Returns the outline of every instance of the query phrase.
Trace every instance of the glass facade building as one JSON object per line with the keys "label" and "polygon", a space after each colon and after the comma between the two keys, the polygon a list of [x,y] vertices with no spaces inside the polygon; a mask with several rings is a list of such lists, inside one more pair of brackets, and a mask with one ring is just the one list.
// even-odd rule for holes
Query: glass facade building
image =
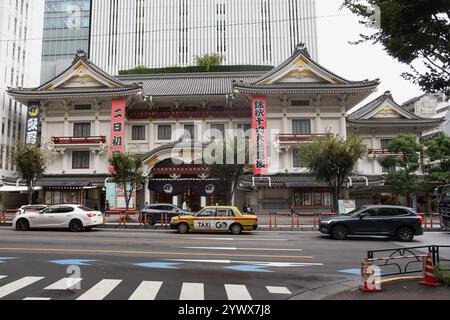
{"label": "glass facade building", "polygon": [[42,58],[41,77],[41,82],[44,82],[52,78],[62,71],[70,65],[77,50],[81,49],[88,53],[89,51],[91,0],[46,0],[45,5]]}

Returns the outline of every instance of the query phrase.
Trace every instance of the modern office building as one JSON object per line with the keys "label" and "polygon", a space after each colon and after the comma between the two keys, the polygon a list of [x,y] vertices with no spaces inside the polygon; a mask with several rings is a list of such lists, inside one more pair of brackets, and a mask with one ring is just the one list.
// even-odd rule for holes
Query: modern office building
{"label": "modern office building", "polygon": [[145,0],[131,1],[109,0],[93,0],[92,6],[90,59],[109,74],[117,74],[121,70],[142,66],[151,67],[187,66],[195,64],[194,57],[210,53],[217,53],[223,55],[225,65],[279,65],[289,57],[297,44],[301,42],[306,44],[313,59],[317,60],[316,9],[314,0]]}
{"label": "modern office building", "polygon": [[26,109],[23,105],[9,97],[6,93],[7,87],[25,87],[34,86],[39,83],[39,67],[41,47],[42,30],[43,0],[0,0],[0,129],[0,208],[4,208],[9,202],[17,200],[17,196],[5,196],[3,187],[7,181],[14,181],[15,186],[17,180],[15,168],[10,162],[10,154],[18,143],[23,140],[26,114]]}
{"label": "modern office building", "polygon": [[89,51],[90,16],[91,0],[45,0],[44,29],[43,40],[41,81],[44,82],[52,78],[65,69],[70,65],[77,50]]}

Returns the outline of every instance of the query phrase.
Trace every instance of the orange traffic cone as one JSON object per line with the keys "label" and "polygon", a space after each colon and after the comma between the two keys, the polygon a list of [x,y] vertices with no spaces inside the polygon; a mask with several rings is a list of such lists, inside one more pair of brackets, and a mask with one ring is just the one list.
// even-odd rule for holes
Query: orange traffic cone
{"label": "orange traffic cone", "polygon": [[377,292],[381,291],[381,287],[380,282],[378,282],[373,268],[371,262],[366,258],[365,258],[362,263],[361,274],[362,281],[362,285],[360,286],[360,290],[365,293],[372,292]]}
{"label": "orange traffic cone", "polygon": [[435,273],[434,267],[431,254],[430,253],[424,258],[423,265],[423,274],[424,278],[422,282],[419,282],[419,284],[424,285],[431,286],[435,287],[440,285],[436,278]]}

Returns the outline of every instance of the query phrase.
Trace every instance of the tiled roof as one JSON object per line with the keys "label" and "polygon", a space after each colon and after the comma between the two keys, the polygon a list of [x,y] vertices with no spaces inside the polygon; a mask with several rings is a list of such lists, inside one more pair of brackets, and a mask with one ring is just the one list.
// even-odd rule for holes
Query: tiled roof
{"label": "tiled roof", "polygon": [[175,74],[137,75],[128,76],[130,75],[117,76],[124,84],[130,84],[138,82],[142,82],[145,95],[154,97],[173,96],[183,96],[202,95],[206,96],[223,95],[223,96],[233,94],[233,82],[236,81],[252,82],[262,76],[265,72],[229,72],[225,73],[205,73]]}

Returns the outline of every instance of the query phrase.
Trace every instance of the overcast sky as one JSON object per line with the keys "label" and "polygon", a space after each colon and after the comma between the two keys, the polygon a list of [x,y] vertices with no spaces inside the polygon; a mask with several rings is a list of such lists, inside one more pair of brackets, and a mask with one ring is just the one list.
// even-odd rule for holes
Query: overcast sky
{"label": "overcast sky", "polygon": [[[352,80],[359,80],[380,78],[381,82],[378,91],[372,95],[365,102],[378,96],[388,90],[392,92],[394,99],[401,104],[409,99],[422,94],[419,87],[406,80],[401,77],[402,73],[409,70],[408,66],[399,62],[387,54],[381,45],[373,45],[369,43],[357,45],[352,45],[347,42],[359,39],[358,35],[362,33],[369,33],[371,30],[358,23],[358,17],[345,9],[339,10],[342,0],[316,0],[318,20],[318,28],[319,62],[324,66],[347,79]],[[340,15],[333,17],[323,17],[321,16]]]}

